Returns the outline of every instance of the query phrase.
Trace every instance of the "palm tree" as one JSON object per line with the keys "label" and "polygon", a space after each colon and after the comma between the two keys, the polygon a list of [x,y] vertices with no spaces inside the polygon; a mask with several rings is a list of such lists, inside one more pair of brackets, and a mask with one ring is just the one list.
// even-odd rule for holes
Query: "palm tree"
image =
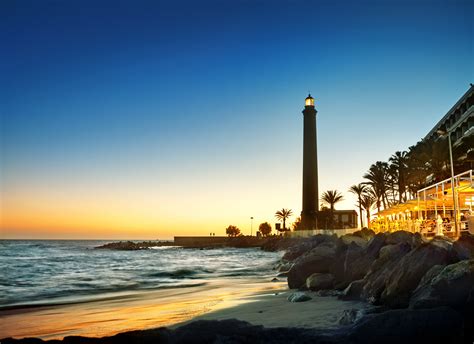
{"label": "palm tree", "polygon": [[370,228],[370,220],[371,210],[376,202],[376,197],[370,194],[364,194],[361,200],[361,204],[365,211],[366,211],[367,221],[367,227]]}
{"label": "palm tree", "polygon": [[364,184],[360,183],[359,184],[351,186],[348,191],[358,196],[358,205],[359,211],[360,221],[361,229],[363,226],[362,205],[362,197],[364,194],[367,188],[368,187]]}
{"label": "palm tree", "polygon": [[282,209],[278,211],[275,213],[275,217],[283,222],[283,230],[286,230],[286,220],[293,214],[291,209],[287,209],[283,208]]}
{"label": "palm tree", "polygon": [[398,187],[399,201],[401,203],[407,199],[405,193],[406,189],[407,169],[407,151],[398,151],[389,158],[389,162],[391,163],[390,167],[394,170],[394,175],[397,186]]}
{"label": "palm tree", "polygon": [[321,200],[324,204],[327,204],[332,212],[335,210],[335,204],[343,200],[343,196],[341,195],[339,191],[335,190],[327,190],[329,191],[325,191],[322,195]]}
{"label": "palm tree", "polygon": [[384,208],[387,208],[388,201],[387,196],[387,185],[389,182],[388,163],[379,161],[375,162],[377,163],[371,165],[368,172],[363,177],[369,180],[366,184],[371,186],[373,190],[376,197],[377,208],[379,212],[382,204]]}

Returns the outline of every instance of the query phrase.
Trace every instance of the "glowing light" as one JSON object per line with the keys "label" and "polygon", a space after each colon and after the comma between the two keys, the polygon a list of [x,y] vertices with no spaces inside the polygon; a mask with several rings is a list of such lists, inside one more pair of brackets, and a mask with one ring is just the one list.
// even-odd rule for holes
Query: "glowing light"
{"label": "glowing light", "polygon": [[312,98],[310,94],[309,94],[307,98],[305,100],[305,106],[314,106],[314,98]]}

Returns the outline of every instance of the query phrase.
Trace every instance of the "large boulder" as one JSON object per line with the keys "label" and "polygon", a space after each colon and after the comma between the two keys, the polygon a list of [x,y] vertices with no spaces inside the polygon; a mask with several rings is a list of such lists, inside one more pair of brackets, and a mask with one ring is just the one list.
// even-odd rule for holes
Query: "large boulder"
{"label": "large boulder", "polygon": [[464,309],[470,298],[474,292],[474,259],[469,260],[465,260],[443,267],[434,267],[429,271],[413,294],[410,300],[410,307],[415,309],[422,308],[431,308],[443,306],[448,306],[460,310]]}
{"label": "large boulder", "polygon": [[416,288],[425,274],[435,265],[441,265],[450,263],[450,251],[447,247],[433,243],[424,244],[414,249],[403,257],[393,269],[387,278],[385,288],[381,295],[380,301],[384,304],[392,308],[402,308],[407,307],[412,293]]}
{"label": "large boulder", "polygon": [[411,246],[406,243],[402,243],[395,245],[388,245],[379,250],[379,256],[372,264],[368,273],[364,278],[364,286],[361,293],[361,298],[366,300],[374,304],[378,304],[382,293],[384,290],[388,279],[392,271],[399,262],[401,258],[411,250]]}
{"label": "large boulder", "polygon": [[411,245],[414,243],[414,235],[413,233],[406,231],[400,230],[388,234],[386,239],[386,243],[389,244],[394,244],[407,243]]}
{"label": "large boulder", "polygon": [[290,289],[299,288],[305,288],[306,279],[313,273],[329,273],[332,265],[336,257],[336,245],[329,243],[323,243],[300,257],[296,260],[294,264],[288,272],[288,285]]}
{"label": "large boulder", "polygon": [[289,262],[290,262],[296,259],[308,251],[312,249],[311,243],[309,242],[302,242],[300,243],[292,246],[288,248],[282,258],[282,261]]}
{"label": "large boulder", "polygon": [[310,251],[314,248],[322,244],[329,243],[336,244],[337,240],[337,236],[329,235],[318,234],[309,238],[302,238],[297,241],[291,246],[287,248],[285,253],[282,258],[283,261],[293,261],[300,257],[304,254]]}
{"label": "large boulder", "polygon": [[347,342],[355,344],[364,343],[364,344],[377,343],[391,344],[410,343],[425,343],[436,344],[463,343],[463,318],[459,313],[449,308],[434,308],[436,309],[418,310],[393,310],[365,317],[355,324]]}
{"label": "large boulder", "polygon": [[474,235],[472,235],[468,233],[466,233],[461,236],[453,245],[453,249],[457,256],[459,260],[463,260],[470,259],[474,258]]}
{"label": "large boulder", "polygon": [[375,257],[366,253],[366,250],[354,243],[351,243],[348,247],[344,259],[344,279],[347,283],[346,285],[355,280],[362,279],[366,275],[375,259]]}
{"label": "large boulder", "polygon": [[380,250],[382,247],[386,245],[387,234],[383,233],[378,233],[369,240],[366,250],[366,254],[374,257],[377,258]]}
{"label": "large boulder", "polygon": [[315,273],[311,275],[306,279],[306,286],[308,289],[316,291],[321,290],[332,289],[334,284],[334,277],[332,274],[326,273]]}

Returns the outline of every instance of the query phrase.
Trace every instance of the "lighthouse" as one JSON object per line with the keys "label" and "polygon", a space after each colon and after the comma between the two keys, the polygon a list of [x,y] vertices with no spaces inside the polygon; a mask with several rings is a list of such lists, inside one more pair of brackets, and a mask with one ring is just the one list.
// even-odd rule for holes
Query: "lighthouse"
{"label": "lighthouse", "polygon": [[318,192],[318,178],[317,155],[317,143],[316,116],[317,112],[314,105],[314,98],[309,94],[305,101],[305,109],[302,111],[304,119],[303,142],[303,179],[301,224],[303,230],[317,229],[317,214],[319,209],[318,204],[319,197]]}

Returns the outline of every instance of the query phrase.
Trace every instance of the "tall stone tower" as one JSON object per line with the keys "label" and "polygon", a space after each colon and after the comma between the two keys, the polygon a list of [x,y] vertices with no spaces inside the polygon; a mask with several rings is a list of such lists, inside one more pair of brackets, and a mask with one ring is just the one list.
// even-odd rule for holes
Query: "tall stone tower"
{"label": "tall stone tower", "polygon": [[301,220],[302,229],[317,229],[317,214],[319,209],[318,204],[319,199],[318,188],[317,148],[316,116],[317,112],[314,106],[314,98],[309,94],[305,101],[305,108],[302,112],[304,116],[304,131],[303,154],[303,190]]}

